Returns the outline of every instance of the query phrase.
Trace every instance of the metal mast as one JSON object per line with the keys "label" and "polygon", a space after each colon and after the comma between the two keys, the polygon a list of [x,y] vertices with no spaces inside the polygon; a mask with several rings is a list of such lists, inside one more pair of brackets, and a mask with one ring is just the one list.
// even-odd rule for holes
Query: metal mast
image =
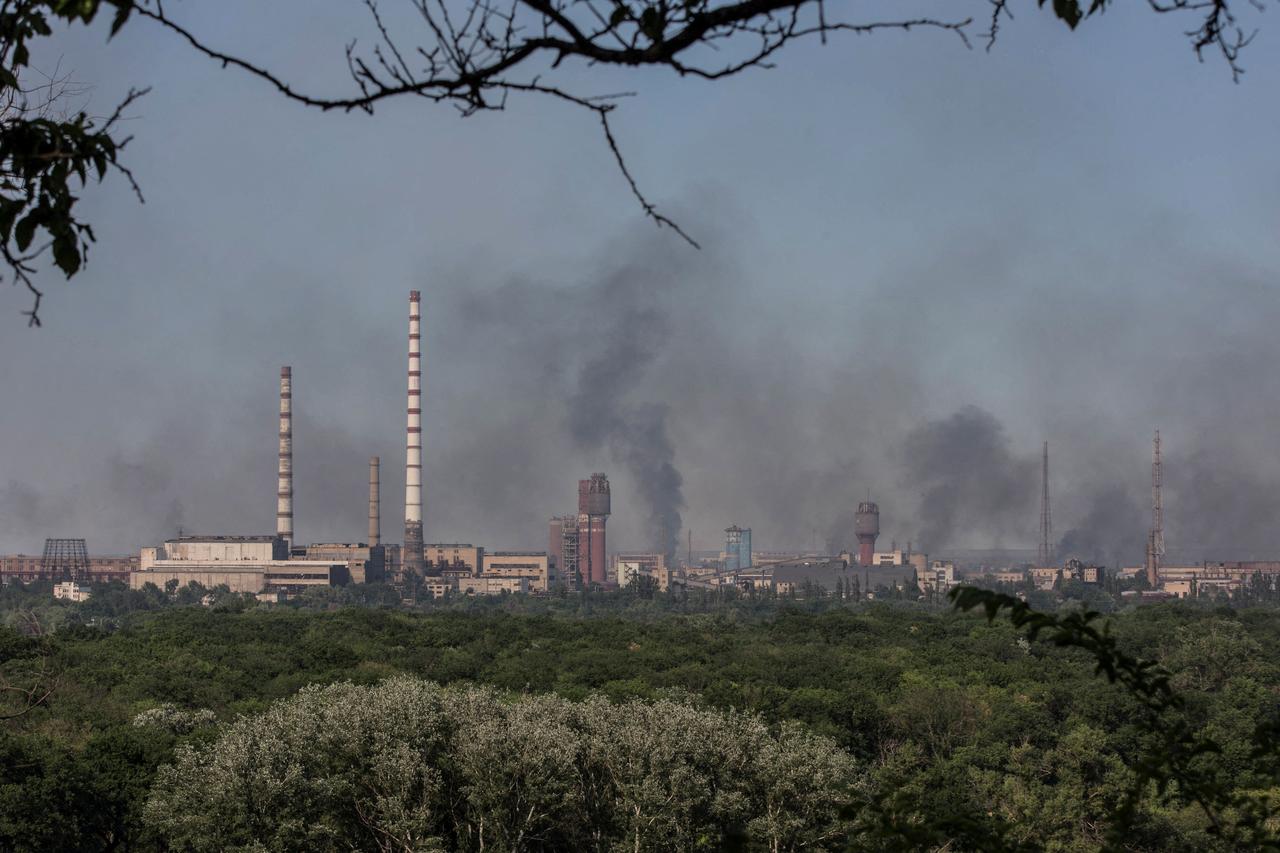
{"label": "metal mast", "polygon": [[1158,570],[1159,558],[1165,556],[1165,545],[1163,537],[1163,516],[1161,490],[1162,482],[1161,442],[1159,430],[1154,435],[1153,450],[1152,475],[1152,544]]}
{"label": "metal mast", "polygon": [[1049,485],[1049,470],[1048,441],[1043,444],[1042,475],[1042,502],[1040,526],[1041,530],[1041,542],[1038,557],[1040,567],[1046,567],[1052,565],[1054,558],[1052,539],[1052,530]]}

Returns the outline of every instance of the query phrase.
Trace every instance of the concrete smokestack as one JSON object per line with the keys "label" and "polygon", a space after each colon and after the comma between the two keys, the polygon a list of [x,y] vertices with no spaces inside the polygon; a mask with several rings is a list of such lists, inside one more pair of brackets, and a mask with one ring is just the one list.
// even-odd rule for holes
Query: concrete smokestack
{"label": "concrete smokestack", "polygon": [[368,529],[368,546],[380,546],[380,458],[375,456],[370,458],[369,465],[369,506]]}
{"label": "concrete smokestack", "polygon": [[406,460],[405,527],[402,562],[406,575],[420,577],[423,573],[423,529],[421,471],[421,405],[420,292],[410,291],[409,304],[408,408],[407,413],[407,449]]}
{"label": "concrete smokestack", "polygon": [[868,501],[858,504],[855,520],[855,533],[859,546],[859,558],[858,562],[860,566],[871,566],[874,558],[875,543],[880,531],[878,505],[872,502]]}
{"label": "concrete smokestack", "polygon": [[287,545],[291,548],[293,543],[293,517],[292,420],[292,400],[291,367],[285,366],[280,370],[279,405],[278,489],[277,494],[277,516],[276,535],[286,540]]}

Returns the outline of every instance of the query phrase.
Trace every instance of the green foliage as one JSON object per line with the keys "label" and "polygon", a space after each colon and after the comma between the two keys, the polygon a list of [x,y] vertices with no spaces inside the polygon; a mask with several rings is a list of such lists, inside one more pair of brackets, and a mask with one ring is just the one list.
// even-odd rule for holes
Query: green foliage
{"label": "green foliage", "polygon": [[[1249,758],[1260,763],[1250,768],[1269,790],[1241,789],[1239,776],[1225,774],[1222,767],[1223,745],[1207,735],[1188,712],[1188,699],[1174,688],[1175,681],[1196,685],[1203,691],[1220,690],[1259,653],[1258,644],[1242,632],[1240,623],[1217,622],[1207,636],[1178,629],[1175,634],[1191,652],[1182,661],[1182,679],[1151,659],[1143,659],[1124,651],[1108,627],[1096,628],[1097,613],[1082,610],[1061,617],[1038,612],[1019,599],[985,590],[959,587],[950,594],[960,610],[983,608],[990,622],[1005,610],[1011,623],[1034,641],[1043,635],[1057,646],[1081,650],[1092,659],[1095,672],[1118,684],[1137,702],[1140,715],[1136,722],[1145,743],[1131,766],[1133,778],[1123,798],[1107,811],[1106,847],[1123,849],[1150,818],[1139,809],[1142,799],[1152,789],[1161,804],[1194,808],[1203,814],[1206,835],[1234,849],[1280,849],[1280,837],[1276,831],[1280,812],[1270,788],[1280,787],[1280,775],[1275,775],[1275,715],[1258,722],[1252,734]],[[1180,662],[1177,653],[1167,659],[1176,666]]]}
{"label": "green foliage", "polygon": [[259,845],[278,850],[395,849],[408,850],[719,850],[742,840],[767,850],[830,849],[841,846],[848,830],[839,817],[855,779],[853,762],[830,741],[790,724],[774,733],[755,715],[714,711],[667,700],[613,704],[598,696],[578,703],[551,696],[513,696],[487,688],[445,688],[414,678],[399,677],[370,688],[347,684],[308,688],[256,716],[237,719],[215,742],[178,748],[173,765],[162,768],[145,815],[171,845],[190,850],[249,849]]}
{"label": "green foliage", "polygon": [[143,92],[131,91],[111,116],[99,122],[85,114],[59,115],[67,91],[65,79],[34,86],[27,84],[32,41],[51,36],[53,22],[90,24],[104,7],[114,10],[111,34],[124,25],[135,5],[128,0],[14,0],[0,8],[0,172],[0,254],[10,267],[15,283],[24,283],[36,299],[28,315],[32,325],[39,325],[40,292],[32,285],[33,262],[48,249],[55,266],[69,278],[78,272],[94,235],[91,227],[76,216],[77,191],[92,178],[101,181],[110,169],[117,169],[132,182],[132,176],[117,158],[129,140],[115,136],[116,125],[124,110]]}
{"label": "green foliage", "polygon": [[[1279,789],[1280,627],[1272,612],[1174,604],[1124,610],[1104,630],[1098,617],[1077,609],[991,621],[921,603],[656,596],[603,595],[456,601],[416,613],[382,606],[344,606],[329,598],[235,611],[179,604],[159,590],[129,591],[116,586],[84,604],[53,602],[49,590],[0,589],[0,604],[32,611],[43,600],[62,626],[44,639],[0,632],[0,651],[10,665],[26,666],[52,651],[59,683],[48,704],[5,724],[6,749],[21,756],[0,795],[43,802],[53,818],[4,814],[41,849],[106,849],[94,793],[102,781],[88,747],[101,735],[120,744],[111,760],[147,781],[178,749],[204,753],[236,726],[240,714],[259,722],[308,685],[350,682],[356,692],[404,675],[439,683],[455,698],[476,685],[491,685],[501,726],[471,729],[471,746],[448,754],[450,779],[492,763],[496,774],[465,792],[468,814],[493,813],[485,828],[487,849],[503,849],[516,811],[497,778],[528,776],[540,787],[535,755],[558,767],[548,739],[568,707],[632,708],[639,728],[661,730],[663,723],[643,709],[673,705],[754,718],[781,742],[789,731],[833,744],[860,770],[840,824],[851,850],[1108,850],[1122,825],[1128,850],[1226,850],[1274,843],[1263,797]],[[750,819],[739,819],[732,803],[689,805],[682,826],[719,827],[713,836],[728,847],[783,829],[799,818],[755,792]],[[1096,656],[1068,640],[1083,626],[1096,633],[1089,648],[1108,650],[1114,669],[1165,680],[1176,705],[1153,715],[1147,694],[1095,676]],[[104,812],[136,849],[158,849],[164,839],[146,833],[135,788]],[[1181,732],[1193,741],[1177,744],[1176,767],[1197,785],[1217,786],[1212,821],[1183,782],[1158,782],[1166,738]],[[779,746],[774,801],[795,809],[803,772],[784,780],[792,747]],[[657,780],[681,770],[660,762],[630,797],[660,796]],[[625,726],[587,743],[622,749]],[[379,600],[378,591],[352,588],[343,600]],[[655,835],[697,843],[693,835],[668,827]],[[144,750],[125,749],[124,731],[150,745]],[[1194,744],[1207,739],[1219,748],[1192,754]],[[610,824],[615,839],[636,829]],[[376,741],[371,718],[358,730]],[[741,768],[730,751],[716,760]]]}

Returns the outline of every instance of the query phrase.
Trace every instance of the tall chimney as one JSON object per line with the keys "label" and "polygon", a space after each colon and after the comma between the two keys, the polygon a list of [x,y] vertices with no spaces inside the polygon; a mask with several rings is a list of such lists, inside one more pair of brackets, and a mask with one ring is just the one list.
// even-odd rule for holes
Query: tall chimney
{"label": "tall chimney", "polygon": [[291,367],[285,366],[280,370],[279,407],[278,489],[277,494],[277,519],[276,534],[285,540],[288,548],[293,546],[293,515],[292,438]]}
{"label": "tall chimney", "polygon": [[380,545],[380,459],[377,455],[369,459],[369,506],[368,529],[368,545],[371,547]]}
{"label": "tall chimney", "polygon": [[406,576],[421,577],[423,573],[423,536],[421,470],[421,422],[420,293],[414,289],[409,295],[409,332],[408,387],[405,523],[402,563]]}

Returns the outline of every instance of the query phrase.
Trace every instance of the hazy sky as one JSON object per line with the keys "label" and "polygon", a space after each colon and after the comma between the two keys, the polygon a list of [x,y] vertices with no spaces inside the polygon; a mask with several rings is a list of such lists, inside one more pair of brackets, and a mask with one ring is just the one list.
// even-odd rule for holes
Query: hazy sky
{"label": "hazy sky", "polygon": [[[500,113],[460,120],[452,109],[406,99],[369,116],[324,114],[287,103],[256,81],[216,66],[141,19],[108,45],[105,26],[62,34],[40,59],[93,86],[90,110],[107,112],[131,84],[154,87],[135,109],[128,157],[147,198],[140,206],[118,179],[87,191],[83,208],[101,240],[73,283],[45,275],[44,329],[24,328],[25,293],[1,288],[0,551],[37,551],[46,536],[86,536],[92,552],[125,552],[177,532],[258,533],[274,526],[276,385],[279,365],[294,366],[296,531],[300,542],[364,537],[367,457],[381,454],[385,537],[400,537],[407,291],[424,292],[426,538],[501,547],[545,547],[546,518],[574,509],[576,479],[603,469],[614,483],[612,547],[653,547],[676,510],[699,548],[718,548],[726,525],[753,526],[758,549],[845,544],[852,506],[869,495],[880,502],[885,539],[914,540],[936,554],[950,547],[1035,546],[1040,442],[1051,442],[1055,528],[1081,553],[1133,558],[1140,552],[1148,516],[1150,435],[1161,428],[1167,454],[1169,548],[1190,557],[1280,553],[1280,338],[1275,333],[1280,262],[1279,30],[1266,15],[1238,86],[1220,61],[1197,62],[1181,33],[1189,22],[1119,6],[1074,34],[1027,2],[990,53],[929,31],[804,43],[782,54],[777,68],[710,85],[659,72],[575,71],[580,92],[638,91],[616,114],[618,136],[644,190],[705,245],[700,253],[641,218],[589,115],[555,103],[525,100]],[[267,4],[225,1],[172,7],[198,32],[317,88],[347,92],[342,44],[371,30],[356,0]]]}

